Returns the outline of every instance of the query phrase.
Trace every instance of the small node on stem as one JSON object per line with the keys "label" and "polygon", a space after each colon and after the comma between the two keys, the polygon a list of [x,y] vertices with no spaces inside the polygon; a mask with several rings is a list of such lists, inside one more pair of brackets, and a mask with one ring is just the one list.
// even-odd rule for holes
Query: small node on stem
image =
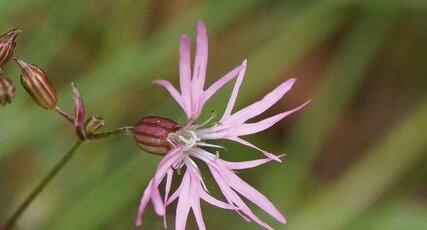
{"label": "small node on stem", "polygon": [[105,122],[103,118],[102,117],[98,117],[92,116],[88,119],[87,119],[84,125],[84,129],[87,135],[88,134],[92,134],[96,132],[99,129],[104,126]]}

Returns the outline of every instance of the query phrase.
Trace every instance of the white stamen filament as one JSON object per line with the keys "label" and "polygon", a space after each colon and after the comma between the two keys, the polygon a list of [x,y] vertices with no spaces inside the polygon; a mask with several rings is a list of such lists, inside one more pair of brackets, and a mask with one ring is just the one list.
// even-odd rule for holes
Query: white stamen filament
{"label": "white stamen filament", "polygon": [[195,127],[196,128],[200,128],[206,125],[212,121],[217,115],[213,110],[212,113],[210,117],[204,122],[200,124],[196,124]]}
{"label": "white stamen filament", "polygon": [[224,147],[219,145],[211,144],[204,142],[198,142],[198,144],[196,145],[200,146],[209,147],[216,148],[225,149]]}
{"label": "white stamen filament", "polygon": [[[174,147],[180,146],[182,150],[182,158],[172,166],[177,170],[177,172],[179,175],[184,164],[187,168],[187,170],[193,170],[200,177],[200,181],[204,181],[202,179],[200,170],[197,165],[191,157],[197,158],[203,161],[214,161],[219,159],[219,151],[217,151],[213,154],[201,148],[196,147],[198,146],[203,147],[207,147],[220,149],[224,149],[224,147],[219,145],[204,142],[202,137],[207,133],[212,132],[211,129],[217,125],[215,123],[213,127],[201,128],[207,125],[215,118],[216,114],[214,112],[211,117],[206,121],[200,124],[194,124],[194,120],[190,119],[190,121],[186,124],[179,130],[173,133],[170,133],[167,139]],[[206,187],[203,182],[203,188],[207,191]]]}

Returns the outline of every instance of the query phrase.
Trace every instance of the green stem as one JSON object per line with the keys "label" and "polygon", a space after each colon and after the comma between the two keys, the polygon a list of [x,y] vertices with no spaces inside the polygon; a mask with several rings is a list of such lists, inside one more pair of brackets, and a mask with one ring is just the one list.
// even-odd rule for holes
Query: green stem
{"label": "green stem", "polygon": [[123,127],[108,131],[100,133],[92,133],[86,134],[86,139],[91,140],[93,140],[107,137],[119,135],[132,135],[133,133],[133,127],[127,126],[129,127]]}
{"label": "green stem", "polygon": [[44,178],[31,192],[20,205],[7,221],[4,227],[4,230],[9,230],[13,228],[16,222],[22,214],[26,209],[32,202],[43,190],[58,173],[73,156],[78,148],[83,142],[83,140],[76,140],[66,154],[63,157],[52,169]]}

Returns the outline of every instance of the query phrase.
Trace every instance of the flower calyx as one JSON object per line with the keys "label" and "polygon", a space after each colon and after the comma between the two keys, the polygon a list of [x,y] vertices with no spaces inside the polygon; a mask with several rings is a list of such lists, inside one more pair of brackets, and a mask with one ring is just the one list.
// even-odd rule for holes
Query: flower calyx
{"label": "flower calyx", "polygon": [[175,145],[169,139],[170,134],[176,132],[181,129],[182,126],[174,121],[169,119],[156,116],[148,116],[143,118],[142,118],[138,124],[134,126],[133,132],[134,134],[134,138],[138,146],[143,150],[149,153],[160,155],[164,155]]}

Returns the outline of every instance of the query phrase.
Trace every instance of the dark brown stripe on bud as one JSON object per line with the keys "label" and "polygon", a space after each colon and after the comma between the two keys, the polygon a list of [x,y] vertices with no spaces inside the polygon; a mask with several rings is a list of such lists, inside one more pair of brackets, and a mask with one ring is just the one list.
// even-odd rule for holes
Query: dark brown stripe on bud
{"label": "dark brown stripe on bud", "polygon": [[179,124],[169,119],[155,116],[149,116],[141,119],[141,120],[134,128],[134,137],[139,147],[145,151],[155,154],[162,155],[166,154],[170,150],[171,146],[167,138],[170,133],[178,131],[181,127]]}
{"label": "dark brown stripe on bud", "polygon": [[35,65],[25,63],[23,60],[15,59],[19,66],[21,70],[21,83],[26,90],[34,100],[38,104],[42,107],[46,109],[55,109],[57,102],[57,96],[56,91],[54,86],[48,78],[45,72],[39,67]]}
{"label": "dark brown stripe on bud", "polygon": [[15,88],[11,80],[5,77],[0,77],[0,104],[3,105],[8,104],[6,103],[11,103],[11,101],[15,94]]}
{"label": "dark brown stripe on bud", "polygon": [[0,36],[0,68],[2,67],[9,61],[13,54],[13,52],[16,46],[16,40],[18,33],[22,32],[23,31],[17,28],[16,28]]}

